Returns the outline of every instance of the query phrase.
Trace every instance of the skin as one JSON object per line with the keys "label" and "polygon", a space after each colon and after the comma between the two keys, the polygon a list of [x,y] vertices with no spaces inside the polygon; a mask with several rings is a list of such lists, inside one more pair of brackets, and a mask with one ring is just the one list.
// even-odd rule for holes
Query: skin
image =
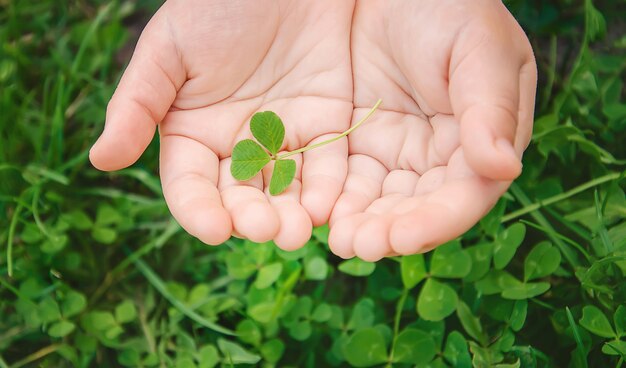
{"label": "skin", "polygon": [[[92,148],[89,159],[100,170],[117,170],[135,163],[159,127],[161,147],[160,173],[165,198],[173,215],[185,230],[207,244],[219,244],[233,235],[261,242],[273,239],[280,248],[297,249],[309,239],[312,227],[330,222],[329,246],[336,255],[374,261],[389,255],[422,253],[462,234],[486,214],[521,171],[520,158],[530,139],[537,77],[533,53],[524,32],[499,0],[350,1],[170,0],[163,5],[144,30],[131,61],[108,107],[104,132]],[[351,127],[380,97],[384,104],[365,124],[345,138],[324,147],[293,156],[298,166],[295,181],[283,195],[270,196],[268,190],[272,164],[248,182],[238,182],[229,174],[231,148],[241,139],[250,138],[249,119],[256,111],[275,111],[286,125],[284,152],[325,140]]]}

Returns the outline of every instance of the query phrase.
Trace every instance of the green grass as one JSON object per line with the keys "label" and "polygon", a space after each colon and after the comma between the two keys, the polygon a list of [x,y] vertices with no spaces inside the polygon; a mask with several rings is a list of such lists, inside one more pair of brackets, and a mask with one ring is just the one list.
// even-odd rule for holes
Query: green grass
{"label": "green grass", "polygon": [[94,170],[87,161],[88,149],[101,130],[106,104],[120,75],[132,37],[129,27],[153,13],[159,2],[100,1],[0,1],[0,350],[0,368],[33,366],[50,367],[202,367],[243,365],[305,367],[365,365],[428,366],[621,367],[626,355],[626,199],[624,194],[626,147],[626,109],[624,85],[626,78],[626,1],[555,0],[506,2],[529,35],[537,54],[540,76],[533,141],[524,157],[524,172],[491,213],[460,239],[430,254],[385,260],[374,265],[354,260],[343,262],[327,252],[327,229],[319,227],[305,249],[286,254],[271,244],[255,244],[234,239],[219,247],[206,247],[183,232],[171,218],[164,204],[157,175],[158,147],[154,143],[135,167],[110,175]]}

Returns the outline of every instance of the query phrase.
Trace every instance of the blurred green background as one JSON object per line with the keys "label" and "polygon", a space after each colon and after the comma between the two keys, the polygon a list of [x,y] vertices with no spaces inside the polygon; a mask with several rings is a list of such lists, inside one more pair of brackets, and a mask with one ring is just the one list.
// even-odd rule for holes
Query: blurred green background
{"label": "blurred green background", "polygon": [[0,0],[0,367],[202,367],[250,365],[268,367],[384,366],[405,367],[622,367],[626,355],[626,200],[624,196],[626,147],[626,1],[556,0],[504,1],[528,33],[537,55],[540,74],[534,139],[524,158],[524,173],[488,216],[462,237],[429,254],[383,260],[376,264],[336,258],[327,250],[327,228],[318,228],[306,248],[289,254],[278,250],[271,244],[256,244],[234,239],[219,247],[206,247],[179,229],[163,202],[157,173],[158,147],[155,141],[134,167],[113,174],[93,170],[87,159],[88,149],[101,130],[106,106],[142,27],[158,7],[159,1],[22,1]]}

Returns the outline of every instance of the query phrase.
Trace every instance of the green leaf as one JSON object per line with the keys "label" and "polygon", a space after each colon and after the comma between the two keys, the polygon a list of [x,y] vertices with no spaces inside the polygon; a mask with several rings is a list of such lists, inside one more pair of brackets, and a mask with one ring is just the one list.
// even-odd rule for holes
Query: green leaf
{"label": "green leaf", "polygon": [[237,324],[236,332],[238,339],[246,343],[251,344],[255,346],[259,344],[262,338],[262,334],[260,329],[257,324],[247,318],[241,322]]}
{"label": "green leaf", "polygon": [[517,300],[514,304],[514,306],[509,319],[509,325],[513,331],[519,331],[523,327],[526,320],[528,306],[528,302],[525,300]]}
{"label": "green leaf", "polygon": [[284,343],[279,339],[273,339],[264,343],[260,349],[261,354],[265,360],[271,363],[275,363],[279,361],[284,353],[285,347]]}
{"label": "green leaf", "polygon": [[604,354],[616,356],[616,355],[621,356],[626,356],[626,341],[617,340],[615,341],[611,341],[607,342],[603,345],[601,350]]}
{"label": "green leaf", "polygon": [[47,297],[40,302],[38,306],[38,315],[40,319],[43,323],[47,323],[56,321],[61,319],[61,315],[60,311],[59,306],[55,300],[50,297]]}
{"label": "green leaf", "polygon": [[251,179],[261,171],[270,161],[270,156],[259,144],[254,141],[249,139],[245,139],[237,143],[233,149],[232,154],[232,160],[230,170],[233,177],[240,181],[245,181]]}
{"label": "green leaf", "polygon": [[[160,361],[160,359],[157,353],[151,353],[153,352],[149,353],[148,353],[142,361],[143,366],[150,367],[155,367],[159,365]],[[198,368],[211,368],[214,366],[204,365],[201,363],[198,366]],[[200,362],[201,362],[202,362],[201,358],[199,358]],[[216,348],[215,351],[217,351]],[[201,354],[201,352],[198,353]]]}
{"label": "green leaf", "polygon": [[417,329],[407,328],[398,335],[395,345],[394,351],[393,362],[415,364],[423,363],[431,361],[435,356],[437,352],[437,348],[432,337],[427,333]]}
{"label": "green leaf", "polygon": [[464,302],[460,301],[457,306],[457,315],[463,327],[468,334],[469,335],[476,340],[484,344],[486,343],[486,337],[484,334],[482,326],[480,322],[479,318],[475,317],[470,309]]}
{"label": "green leaf", "polygon": [[275,302],[264,302],[253,305],[249,305],[247,312],[250,317],[257,321],[261,323],[268,323],[271,321],[273,312],[275,307]]}
{"label": "green leaf", "polygon": [[80,230],[88,230],[93,226],[93,222],[83,210],[75,209],[71,211],[63,214],[61,218],[73,227]]}
{"label": "green leaf", "polygon": [[125,300],[115,307],[115,318],[118,323],[126,323],[134,321],[137,317],[137,313],[136,308],[132,301],[128,300]]}
{"label": "green leaf", "polygon": [[420,317],[426,320],[433,321],[438,321],[443,319],[453,313],[457,306],[458,297],[456,291],[449,286],[436,280],[431,278],[426,281],[418,297],[417,306],[417,311]]}
{"label": "green leaf", "polygon": [[226,359],[225,361],[229,363],[236,364],[254,364],[258,363],[262,358],[258,355],[250,352],[237,344],[221,338],[218,338],[217,343],[219,348]]}
{"label": "green leaf", "polygon": [[131,367],[137,367],[141,361],[140,353],[137,350],[130,348],[121,351],[118,356],[118,361],[122,366]]}
{"label": "green leaf", "polygon": [[515,254],[517,249],[521,244],[525,236],[526,228],[523,223],[515,223],[504,231],[499,234],[495,242],[493,258],[496,269],[503,269],[508,264]]}
{"label": "green leaf", "polygon": [[100,205],[98,208],[95,222],[96,226],[101,226],[118,225],[124,222],[125,217],[115,208],[109,205]]}
{"label": "green leaf", "polygon": [[509,352],[513,346],[515,342],[515,336],[510,329],[505,329],[501,334],[497,341],[490,346],[492,350],[503,352]]}
{"label": "green leaf", "polygon": [[614,314],[614,322],[618,336],[621,337],[626,335],[626,306],[622,305],[619,305]]}
{"label": "green leaf", "polygon": [[71,317],[78,314],[84,310],[87,304],[87,301],[84,295],[75,291],[69,291],[65,296],[62,302],[61,307],[61,312],[65,318]]}
{"label": "green leaf", "polygon": [[72,332],[76,328],[75,324],[69,321],[65,320],[61,320],[53,324],[48,331],[48,334],[52,337],[58,338],[66,336]]}
{"label": "green leaf", "polygon": [[256,278],[255,282],[255,286],[259,289],[263,289],[268,287],[274,283],[280,276],[282,272],[283,268],[283,264],[279,262],[276,262],[271,264],[263,266],[259,271]]}
{"label": "green leaf", "polygon": [[616,335],[608,319],[600,309],[592,305],[588,305],[583,308],[583,313],[582,317],[579,321],[580,325],[589,331],[598,336],[609,338],[615,337]]}
{"label": "green leaf", "polygon": [[516,362],[510,364],[502,363],[494,365],[494,368],[520,368],[521,366],[521,364],[519,358],[518,358]]}
{"label": "green leaf", "polygon": [[343,273],[353,276],[361,277],[364,276],[368,276],[373,273],[376,267],[376,264],[372,262],[367,262],[355,257],[351,259],[341,262],[338,266],[338,270]]}
{"label": "green leaf", "polygon": [[358,331],[350,337],[344,346],[343,351],[346,360],[352,365],[356,367],[367,367],[387,362],[387,353],[385,341],[380,331],[375,328],[367,328]]}
{"label": "green leaf", "polygon": [[403,256],[401,259],[401,272],[402,280],[403,284],[406,289],[411,289],[424,279],[426,275],[426,269],[423,254],[416,254],[409,256]]}
{"label": "green leaf", "polygon": [[502,297],[506,299],[516,300],[529,299],[535,297],[544,293],[550,289],[550,283],[546,282],[539,282],[535,283],[521,283],[513,287],[509,288],[502,291]]}
{"label": "green leaf", "polygon": [[296,164],[294,160],[290,159],[282,159],[276,161],[274,167],[270,183],[269,190],[270,194],[274,196],[278,195],[285,191],[292,182],[295,176],[296,170]]}
{"label": "green leaf", "polygon": [[370,299],[365,298],[356,303],[349,320],[347,324],[347,329],[360,329],[370,327],[372,326],[375,318],[374,313],[374,309],[375,303]]}
{"label": "green leaf", "polygon": [[559,267],[561,259],[561,255],[558,249],[549,242],[547,240],[536,245],[526,257],[524,265],[524,281],[530,280],[547,276],[553,273]]}
{"label": "green leaf", "polygon": [[327,304],[326,303],[322,303],[317,306],[314,311],[311,317],[311,319],[315,321],[320,323],[328,321],[332,316],[332,311],[331,307]]}
{"label": "green leaf", "polygon": [[110,244],[114,242],[117,237],[117,232],[113,229],[106,227],[98,226],[92,227],[91,235],[93,239],[101,243],[106,244]]}
{"label": "green leaf", "polygon": [[600,11],[594,7],[592,0],[585,0],[585,24],[586,30],[585,35],[589,41],[594,41],[604,36],[607,30],[606,21],[604,17]]}
{"label": "green leaf", "polygon": [[257,269],[257,265],[248,257],[242,251],[236,251],[226,254],[226,262],[228,273],[228,275],[237,280],[245,280],[249,278]]}
{"label": "green leaf", "polygon": [[509,288],[513,288],[518,287],[522,283],[509,273],[505,271],[497,270],[492,270],[482,279],[474,284],[476,289],[485,295],[497,294]]}
{"label": "green leaf", "polygon": [[467,342],[463,335],[457,331],[452,331],[447,338],[445,347],[443,352],[443,356],[453,367],[462,368],[471,368],[471,359]]}
{"label": "green leaf", "polygon": [[312,332],[312,326],[310,322],[306,320],[302,321],[299,321],[290,326],[289,327],[289,333],[291,337],[298,341],[303,341],[307,339],[311,336]]}
{"label": "green leaf", "polygon": [[253,135],[257,140],[262,145],[270,152],[274,155],[276,155],[280,149],[284,140],[285,132],[284,125],[278,115],[271,111],[254,113],[250,123],[250,129]]}
{"label": "green leaf", "polygon": [[445,278],[464,278],[470,271],[472,266],[471,261],[471,257],[463,250],[459,241],[455,240],[438,247],[434,252],[430,264],[430,273],[434,276]]}
{"label": "green leaf", "polygon": [[113,316],[110,312],[95,311],[90,313],[85,316],[85,324],[90,327],[96,330],[103,330],[107,329],[116,325],[116,322]]}
{"label": "green leaf", "polygon": [[464,277],[464,281],[469,282],[474,282],[479,280],[489,272],[493,251],[493,244],[489,243],[483,243],[465,249],[471,259],[471,271]]}
{"label": "green leaf", "polygon": [[198,358],[199,364],[198,368],[212,368],[216,366],[219,362],[219,354],[217,348],[213,345],[206,345],[199,349],[198,354]]}
{"label": "green leaf", "polygon": [[305,278],[309,280],[323,280],[327,278],[328,272],[328,264],[324,258],[318,256],[310,258],[306,260],[304,266],[305,266],[304,271]]}

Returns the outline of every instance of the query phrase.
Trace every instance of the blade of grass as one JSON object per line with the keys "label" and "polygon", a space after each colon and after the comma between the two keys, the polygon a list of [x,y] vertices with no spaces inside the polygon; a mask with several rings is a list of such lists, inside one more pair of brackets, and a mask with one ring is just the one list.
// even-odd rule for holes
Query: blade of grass
{"label": "blade of grass", "polygon": [[[571,197],[593,187],[615,180],[626,175],[626,171],[608,174],[585,183],[578,186],[567,191],[540,201],[533,203],[527,202],[524,207],[516,211],[510,213],[502,217],[501,221],[504,223],[547,206],[551,205]],[[516,186],[515,182],[511,187]]]}
{"label": "blade of grass", "polygon": [[91,189],[79,190],[78,189],[77,194],[93,195],[105,197],[113,199],[120,199],[122,198],[140,204],[152,204],[160,202],[165,206],[165,203],[162,198],[157,199],[150,197],[135,194],[126,192],[118,189],[110,188],[95,188]]}
{"label": "blade of grass", "polygon": [[85,53],[89,44],[94,37],[96,32],[110,12],[113,7],[114,3],[110,2],[98,10],[98,14],[89,27],[84,36],[82,40],[71,67],[70,72],[72,76],[76,75],[81,64]]}
{"label": "blade of grass", "polygon": [[41,193],[41,185],[39,184],[33,187],[34,191],[32,200],[31,204],[33,217],[38,228],[48,239],[55,240],[54,235],[50,233],[45,225],[41,219],[39,212],[39,205],[38,205]]}
{"label": "blade of grass", "polygon": [[545,210],[553,217],[576,234],[582,238],[587,242],[592,242],[592,237],[589,231],[583,227],[573,222],[568,220],[563,216],[552,208],[546,207]]}
{"label": "blade of grass", "polygon": [[133,260],[133,262],[137,268],[157,291],[177,309],[183,314],[197,323],[205,327],[217,332],[228,335],[235,335],[235,333],[231,330],[221,326],[206,319],[188,307],[181,301],[171,294],[164,283],[148,265],[140,259]]}
{"label": "blade of grass", "polygon": [[145,170],[134,168],[130,168],[121,171],[116,174],[121,175],[127,176],[133,178],[137,180],[148,188],[156,194],[162,195],[162,190],[160,182],[157,178]]}
{"label": "blade of grass", "polygon": [[16,227],[19,216],[23,208],[22,204],[18,204],[16,207],[10,222],[8,235],[7,242],[7,272],[9,277],[13,277],[13,241]]}
{"label": "blade of grass", "polygon": [[165,244],[170,238],[181,230],[180,226],[176,222],[172,220],[161,234],[130,254],[112,270],[106,274],[101,284],[92,295],[88,304],[93,305],[115,281],[116,277],[122,273],[126,268],[136,260],[147,254],[152,250],[156,248],[159,248]]}
{"label": "blade of grass", "polygon": [[386,367],[391,367],[393,362],[396,345],[397,340],[399,333],[400,322],[403,309],[407,298],[409,294],[410,290],[406,288],[404,288],[403,292],[397,304],[394,319],[394,325],[392,342],[389,357],[389,362]]}
{"label": "blade of grass", "polygon": [[[581,264],[571,248],[567,247],[559,237],[554,229],[545,217],[536,209],[530,210],[532,216],[545,230],[548,236],[559,248],[563,256],[574,269]],[[530,200],[519,186],[515,182],[510,186],[510,190],[517,200],[526,207],[529,207],[531,202]]]}
{"label": "blade of grass", "polygon": [[6,362],[0,354],[0,368],[9,368],[8,364]]}
{"label": "blade of grass", "polygon": [[608,231],[605,225],[604,215],[603,213],[604,207],[601,203],[598,191],[596,189],[594,192],[594,200],[596,212],[596,216],[598,224],[598,232],[600,236],[603,245],[607,254],[611,254],[613,251],[613,246],[612,242],[609,237]]}
{"label": "blade of grass", "polygon": [[[552,234],[561,239],[576,248],[586,259],[590,263],[592,262],[592,258],[589,254],[582,246],[571,239],[563,235],[558,233]],[[544,227],[538,224],[525,220],[519,220],[523,223],[543,232],[549,235],[549,231]]]}
{"label": "blade of grass", "polygon": [[609,293],[607,294],[612,294],[613,290],[608,289],[604,290],[596,285],[589,282],[589,280],[595,271],[599,268],[603,266],[607,263],[612,263],[618,261],[626,261],[626,256],[610,256],[596,261],[589,267],[581,278],[580,283],[583,286],[596,289],[601,289],[599,290]]}
{"label": "blade of grass", "polygon": [[128,256],[111,271],[111,274],[114,275],[121,273],[124,269],[136,260],[149,253],[154,249],[162,247],[171,237],[178,233],[181,229],[177,222],[171,220],[166,229],[156,238],[133,252]]}
{"label": "blade of grass", "polygon": [[11,365],[10,368],[19,368],[27,365],[46,356],[55,352],[64,346],[60,344],[54,344],[43,348],[29,355],[23,359]]}
{"label": "blade of grass", "polygon": [[[572,314],[569,308],[570,307],[565,307],[566,311],[567,318],[573,333],[574,337],[575,340],[580,353],[584,355],[584,346],[577,327]],[[586,361],[586,356],[582,356],[581,358],[581,362],[583,362],[583,367],[588,368],[587,359]]]}

